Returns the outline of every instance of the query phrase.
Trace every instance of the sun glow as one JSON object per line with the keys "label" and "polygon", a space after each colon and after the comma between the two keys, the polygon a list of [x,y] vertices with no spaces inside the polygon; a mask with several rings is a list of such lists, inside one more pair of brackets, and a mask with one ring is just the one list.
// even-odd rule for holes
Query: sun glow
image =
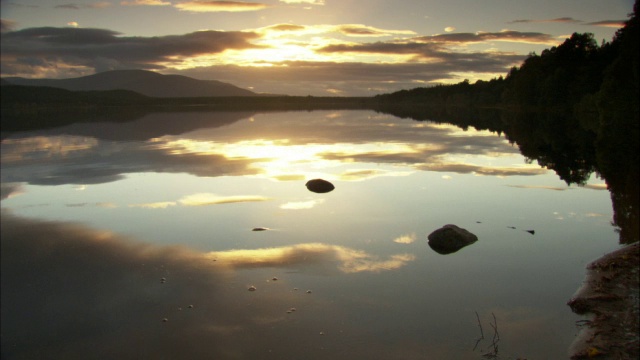
{"label": "sun glow", "polygon": [[381,176],[406,176],[412,172],[378,168],[373,170],[369,168],[363,170],[361,161],[354,158],[360,155],[372,155],[372,159],[398,154],[415,153],[419,150],[408,144],[401,143],[393,144],[369,143],[365,144],[349,143],[321,144],[296,144],[288,139],[269,140],[265,139],[257,139],[240,141],[233,143],[224,143],[179,139],[155,145],[175,155],[192,154],[222,156],[231,160],[251,160],[251,166],[259,170],[258,174],[253,176],[265,177],[278,181],[296,181],[318,177],[346,181],[358,181],[369,178]]}

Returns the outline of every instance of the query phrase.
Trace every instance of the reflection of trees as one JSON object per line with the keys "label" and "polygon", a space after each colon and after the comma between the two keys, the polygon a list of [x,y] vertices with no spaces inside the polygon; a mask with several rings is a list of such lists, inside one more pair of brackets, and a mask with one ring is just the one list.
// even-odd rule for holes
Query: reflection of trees
{"label": "reflection of trees", "polygon": [[[517,144],[521,153],[531,162],[535,161],[541,166],[555,171],[558,176],[568,184],[583,185],[594,172],[604,178],[611,192],[614,214],[614,224],[620,228],[620,243],[629,243],[638,241],[638,205],[639,201],[638,180],[638,148],[637,117],[634,125],[633,118],[627,116],[620,126],[603,127],[595,131],[587,126],[583,118],[579,118],[570,112],[539,112],[482,110],[469,108],[453,111],[428,107],[419,108],[414,107],[405,109],[386,108],[381,111],[408,118],[450,123],[465,129],[469,127],[503,133],[510,142]],[[603,113],[603,117],[609,116]]]}
{"label": "reflection of trees", "polygon": [[560,178],[569,184],[584,184],[596,169],[595,152],[594,144],[595,134],[578,126],[577,121],[570,115],[559,113],[503,112],[502,119],[506,126],[505,132],[510,142],[517,143],[522,154],[530,161],[537,161],[539,165],[554,170]]}

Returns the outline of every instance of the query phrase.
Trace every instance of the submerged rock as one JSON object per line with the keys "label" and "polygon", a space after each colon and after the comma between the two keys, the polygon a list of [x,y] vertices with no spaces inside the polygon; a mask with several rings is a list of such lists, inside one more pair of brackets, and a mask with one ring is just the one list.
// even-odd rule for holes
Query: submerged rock
{"label": "submerged rock", "polygon": [[449,224],[432,232],[428,237],[429,241],[428,242],[429,246],[435,251],[440,254],[449,254],[457,251],[464,247],[476,242],[478,240],[477,236],[464,229],[454,225]]}
{"label": "submerged rock", "polygon": [[326,193],[331,191],[335,189],[334,185],[331,183],[325,180],[321,179],[312,179],[314,180],[309,180],[306,184],[307,189],[310,191],[317,193]]}

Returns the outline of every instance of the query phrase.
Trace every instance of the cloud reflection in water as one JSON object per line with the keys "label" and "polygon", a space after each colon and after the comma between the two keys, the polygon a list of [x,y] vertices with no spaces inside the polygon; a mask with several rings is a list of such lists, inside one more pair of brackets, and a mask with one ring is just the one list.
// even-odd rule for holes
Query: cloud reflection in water
{"label": "cloud reflection in water", "polygon": [[[281,293],[248,292],[243,282],[233,281],[237,276],[235,270],[266,267],[319,267],[326,272],[337,271],[345,273],[374,272],[398,269],[414,259],[411,254],[398,254],[382,260],[361,250],[319,243],[294,245],[279,248],[201,253],[180,246],[162,247],[141,243],[107,232],[96,231],[79,225],[24,219],[3,210],[1,219],[2,333],[2,356],[8,358],[56,358],[73,359],[102,358],[277,358],[285,354],[300,358],[310,349],[318,349],[317,329],[329,316],[331,304],[309,304],[310,297],[303,297],[316,315],[303,317],[295,323],[287,323],[284,312],[294,300],[288,290]],[[296,338],[296,344],[275,344],[281,338]],[[271,355],[266,349],[279,349]]]}
{"label": "cloud reflection in water", "polygon": [[370,272],[379,272],[385,270],[393,270],[404,266],[409,262],[415,260],[415,256],[410,254],[398,254],[392,255],[387,259],[380,259],[364,251],[357,250],[342,246],[319,243],[308,243],[282,247],[245,250],[233,250],[209,253],[208,256],[217,260],[226,267],[235,268],[274,267],[291,267],[315,265],[321,265],[328,271],[333,267],[345,273]]}
{"label": "cloud reflection in water", "polygon": [[[115,141],[86,136],[61,135],[52,129],[49,137],[46,131],[36,137],[3,139],[2,147],[3,182],[25,182],[42,185],[79,184],[95,184],[121,180],[126,174],[147,172],[170,173],[187,173],[201,177],[232,176],[258,176],[279,181],[301,181],[311,178],[339,179],[345,181],[355,181],[382,176],[405,176],[416,171],[433,171],[503,176],[543,174],[546,170],[523,164],[515,165],[498,165],[490,162],[500,158],[519,157],[519,152],[505,140],[486,131],[461,130],[455,126],[435,123],[395,122],[393,131],[389,131],[389,117],[364,112],[329,113],[322,117],[322,112],[307,113],[294,113],[289,118],[282,115],[260,114],[255,121],[237,120],[225,126],[212,122],[212,128],[203,127],[184,134],[158,136],[147,140],[129,141]],[[144,119],[145,125],[155,119],[154,126],[162,127],[163,122],[169,122],[173,119],[151,114]]]}

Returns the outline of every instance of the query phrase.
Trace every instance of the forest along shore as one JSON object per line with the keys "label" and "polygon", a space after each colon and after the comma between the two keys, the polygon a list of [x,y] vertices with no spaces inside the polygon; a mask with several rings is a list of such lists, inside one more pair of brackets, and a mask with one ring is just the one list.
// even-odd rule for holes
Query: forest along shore
{"label": "forest along shore", "polygon": [[639,303],[640,243],[636,242],[601,257],[587,266],[587,274],[584,284],[574,295],[568,304],[575,313],[588,315],[588,319],[581,321],[583,327],[570,350],[571,359],[605,358],[614,359],[640,359]]}

